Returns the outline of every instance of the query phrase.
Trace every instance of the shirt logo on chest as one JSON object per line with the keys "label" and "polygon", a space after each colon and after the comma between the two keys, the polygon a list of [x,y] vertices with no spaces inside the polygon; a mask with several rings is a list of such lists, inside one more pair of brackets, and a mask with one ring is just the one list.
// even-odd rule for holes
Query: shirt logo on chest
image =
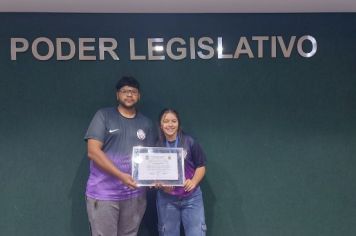
{"label": "shirt logo on chest", "polygon": [[119,130],[120,129],[109,129],[109,133],[113,133]]}
{"label": "shirt logo on chest", "polygon": [[138,139],[143,140],[147,137],[146,136],[145,132],[141,129],[140,129],[138,130],[137,131],[137,135]]}

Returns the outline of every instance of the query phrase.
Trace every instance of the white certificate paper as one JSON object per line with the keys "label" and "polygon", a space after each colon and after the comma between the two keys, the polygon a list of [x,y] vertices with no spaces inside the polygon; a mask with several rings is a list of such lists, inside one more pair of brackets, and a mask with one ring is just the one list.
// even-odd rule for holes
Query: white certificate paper
{"label": "white certificate paper", "polygon": [[183,148],[151,147],[136,146],[133,147],[131,165],[132,163],[132,172],[131,170],[132,177],[138,186],[155,186],[156,184],[160,184],[164,186],[183,186],[185,179],[184,156],[184,152]]}
{"label": "white certificate paper", "polygon": [[138,180],[178,180],[178,158],[177,153],[140,153],[139,158],[141,163],[138,166]]}

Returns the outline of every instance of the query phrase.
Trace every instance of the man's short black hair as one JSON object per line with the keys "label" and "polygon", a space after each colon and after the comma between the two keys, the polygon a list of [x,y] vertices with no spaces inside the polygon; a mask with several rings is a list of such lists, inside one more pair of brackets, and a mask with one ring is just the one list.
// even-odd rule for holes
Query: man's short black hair
{"label": "man's short black hair", "polygon": [[127,86],[133,87],[139,90],[140,90],[140,85],[138,81],[133,77],[131,76],[124,76],[117,82],[116,87],[117,91],[121,89],[122,87]]}

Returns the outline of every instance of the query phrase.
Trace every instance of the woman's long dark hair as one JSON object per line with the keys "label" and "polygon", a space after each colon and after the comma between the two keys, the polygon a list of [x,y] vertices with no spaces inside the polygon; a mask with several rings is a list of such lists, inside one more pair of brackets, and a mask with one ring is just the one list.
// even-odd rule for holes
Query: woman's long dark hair
{"label": "woman's long dark hair", "polygon": [[160,113],[158,118],[159,128],[159,140],[158,140],[161,145],[162,145],[165,143],[166,139],[164,134],[161,128],[161,121],[164,116],[168,113],[173,113],[176,117],[178,121],[178,129],[177,136],[181,142],[182,143],[183,143],[182,136],[183,130],[182,132],[181,126],[181,122],[179,114],[175,109],[169,108],[164,108]]}

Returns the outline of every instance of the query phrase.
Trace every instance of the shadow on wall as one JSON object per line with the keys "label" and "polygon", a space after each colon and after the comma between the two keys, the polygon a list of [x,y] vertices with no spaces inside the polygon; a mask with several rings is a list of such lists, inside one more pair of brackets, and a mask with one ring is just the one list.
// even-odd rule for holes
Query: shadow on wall
{"label": "shadow on wall", "polygon": [[70,224],[72,235],[77,236],[86,236],[90,235],[89,230],[89,226],[88,219],[86,211],[85,196],[85,188],[88,176],[89,168],[89,162],[86,154],[84,154],[78,169],[70,191],[69,198],[71,200],[72,204],[71,220]]}
{"label": "shadow on wall", "polygon": [[226,212],[226,214],[229,220],[230,224],[228,224],[230,228],[230,230],[234,235],[247,236],[246,220],[242,209],[243,201],[241,194],[234,178],[228,174],[226,174],[226,181],[223,186],[224,188],[228,189],[229,193],[230,194],[224,194],[221,199],[222,202],[224,202],[224,206],[227,207]]}
{"label": "shadow on wall", "polygon": [[235,182],[226,170],[225,172],[217,174],[222,178],[212,180],[211,182],[208,175],[202,184],[206,216],[207,230],[207,236],[224,235],[234,235],[245,236],[247,235],[246,222],[242,209],[242,205],[243,203],[241,195]]}
{"label": "shadow on wall", "polygon": [[211,232],[211,228],[213,224],[214,218],[214,211],[216,199],[216,197],[210,184],[209,181],[208,177],[206,176],[204,180],[202,181],[201,186],[203,194],[204,206],[206,220],[207,230],[207,235],[212,235],[212,234],[208,232]]}

